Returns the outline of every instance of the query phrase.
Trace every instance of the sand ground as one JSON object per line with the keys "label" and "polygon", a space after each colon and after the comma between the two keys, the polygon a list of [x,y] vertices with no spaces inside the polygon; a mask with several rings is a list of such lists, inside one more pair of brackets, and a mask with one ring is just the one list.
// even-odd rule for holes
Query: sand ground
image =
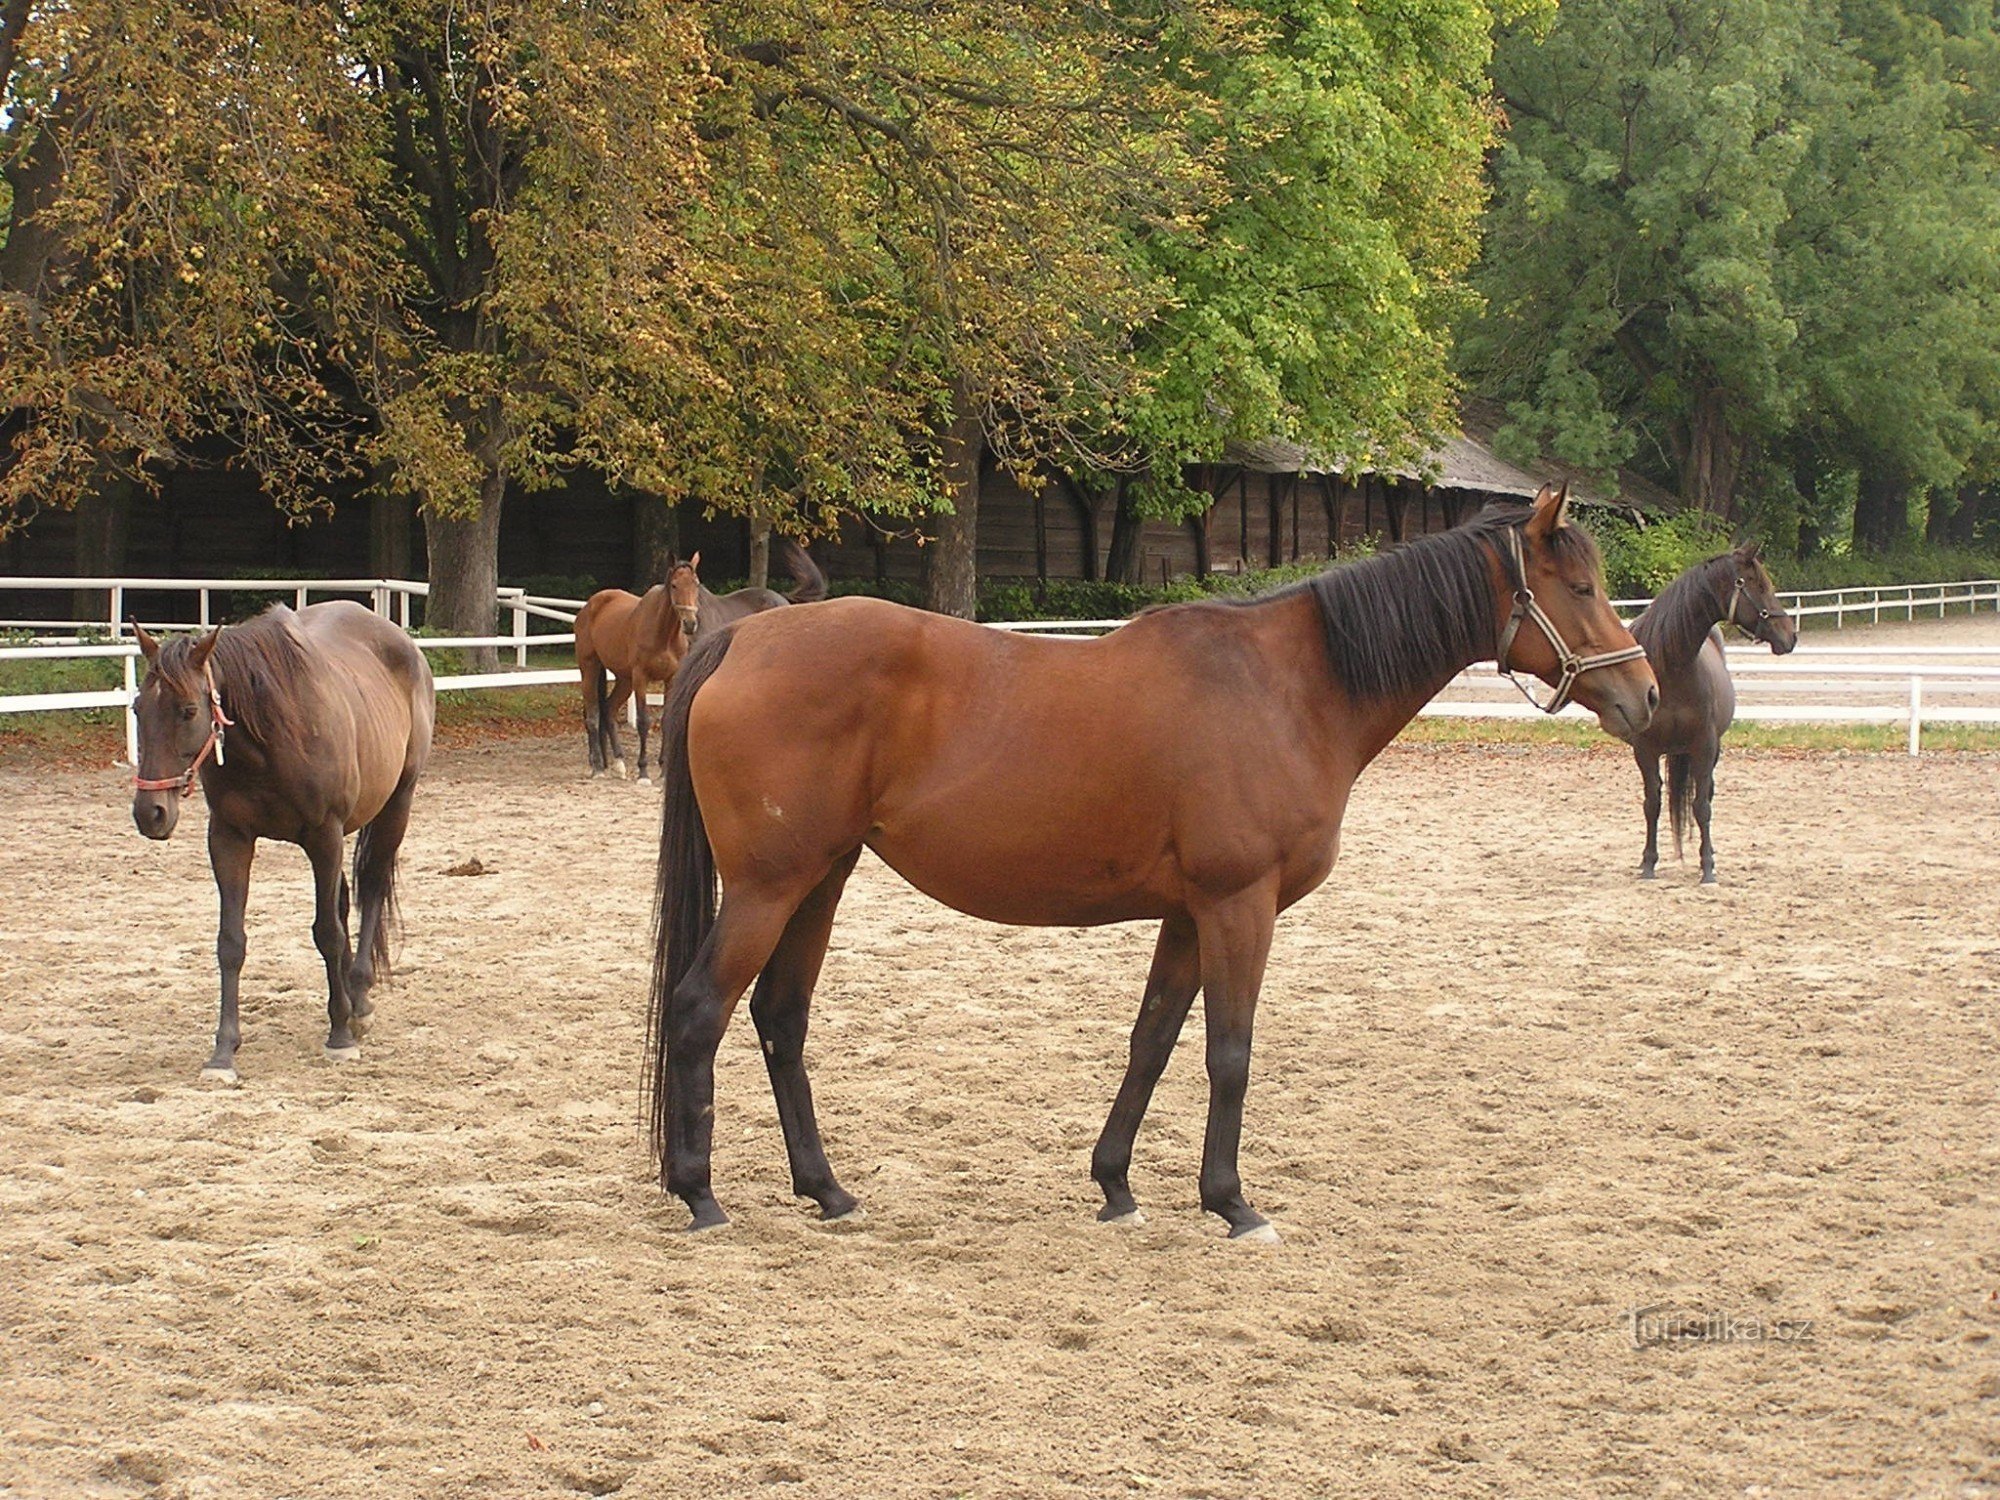
{"label": "sand ground", "polygon": [[[1229,1245],[1193,1205],[1205,1089],[1194,1025],[1141,1133],[1133,1180],[1152,1222],[1136,1231],[1098,1227],[1086,1160],[1114,1089],[1152,937],[1144,928],[1034,932],[985,927],[928,903],[871,860],[850,886],[815,1014],[814,1077],[832,1158],[871,1216],[855,1229],[822,1229],[788,1195],[780,1134],[746,1016],[722,1049],[716,1176],[732,1227],[694,1238],[652,1184],[636,1118],[655,794],[581,779],[581,738],[443,751],[421,793],[406,857],[404,966],[355,1065],[323,1062],[324,1008],[302,855],[267,845],[253,885],[240,1089],[198,1083],[213,1023],[213,899],[196,807],[164,847],[134,834],[116,772],[0,774],[0,1493],[40,1496],[737,1494],[769,1484],[813,1495],[2000,1494],[2000,760],[1973,756],[1726,755],[1718,795],[1719,888],[1679,866],[1639,885],[1637,777],[1621,752],[1392,748],[1357,788],[1335,877],[1281,922],[1260,1018],[1243,1160],[1251,1196],[1287,1233],[1275,1250]],[[1634,1347],[1634,1306],[1728,1319],[1715,1336]],[[490,875],[442,873],[476,856]]]}

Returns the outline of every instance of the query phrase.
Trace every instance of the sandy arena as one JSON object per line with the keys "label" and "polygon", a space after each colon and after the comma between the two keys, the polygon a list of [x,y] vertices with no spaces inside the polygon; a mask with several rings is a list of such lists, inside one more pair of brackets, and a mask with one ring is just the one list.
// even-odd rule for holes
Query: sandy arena
{"label": "sandy arena", "polygon": [[1099,1227],[1087,1158],[1116,1085],[1152,933],[991,929],[935,906],[870,861],[850,886],[814,1017],[813,1075],[833,1163],[870,1217],[829,1231],[790,1199],[777,1120],[746,1014],[723,1046],[715,1177],[733,1226],[696,1238],[651,1181],[636,1116],[656,793],[582,778],[581,736],[441,752],[405,846],[403,965],[354,1066],[330,1066],[304,857],[266,844],[252,890],[240,1089],[198,1083],[214,1022],[214,902],[197,808],[165,847],[135,834],[117,772],[0,774],[0,1493],[39,1497],[729,1495],[773,1484],[811,1495],[2000,1494],[2000,763],[1991,757],[1726,754],[1715,807],[1722,886],[1702,890],[1691,864],[1639,885],[1638,777],[1621,751],[1394,748],[1361,780],[1334,879],[1281,921],[1261,1011],[1242,1162],[1251,1198],[1285,1230],[1275,1250],[1230,1245],[1194,1205],[1205,1091],[1196,1019],[1155,1101],[1133,1168],[1147,1227]]}

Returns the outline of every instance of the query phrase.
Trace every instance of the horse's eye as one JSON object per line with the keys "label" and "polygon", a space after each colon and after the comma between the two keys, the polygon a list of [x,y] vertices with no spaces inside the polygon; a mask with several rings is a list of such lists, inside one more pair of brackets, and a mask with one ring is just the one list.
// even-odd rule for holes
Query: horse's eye
{"label": "horse's eye", "polygon": [[184,720],[192,720],[196,714],[196,708],[194,704],[188,703],[180,706],[180,717]]}
{"label": "horse's eye", "polygon": [[1572,582],[1569,586],[1574,595],[1580,598],[1589,598],[1593,596],[1595,591],[1593,583],[1586,581]]}

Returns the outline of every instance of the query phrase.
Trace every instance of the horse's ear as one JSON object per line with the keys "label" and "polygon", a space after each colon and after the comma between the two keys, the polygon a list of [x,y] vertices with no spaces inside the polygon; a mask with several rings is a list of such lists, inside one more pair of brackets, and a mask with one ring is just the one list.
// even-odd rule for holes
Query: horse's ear
{"label": "horse's ear", "polygon": [[1753,539],[1736,548],[1738,557],[1746,564],[1760,562],[1762,549],[1762,541]]}
{"label": "horse's ear", "polygon": [[697,549],[691,556],[688,561],[689,569],[698,571],[699,563],[701,554]]}
{"label": "horse's ear", "polygon": [[141,626],[134,615],[127,618],[143,656],[149,662],[156,661],[160,648],[160,643]]}
{"label": "horse's ear", "polygon": [[198,670],[206,666],[217,644],[223,628],[219,623],[190,648],[188,660],[190,667]]}
{"label": "horse's ear", "polygon": [[1542,485],[1536,496],[1532,514],[1526,528],[1530,537],[1546,537],[1567,524],[1568,486],[1566,482],[1559,488],[1546,484]]}

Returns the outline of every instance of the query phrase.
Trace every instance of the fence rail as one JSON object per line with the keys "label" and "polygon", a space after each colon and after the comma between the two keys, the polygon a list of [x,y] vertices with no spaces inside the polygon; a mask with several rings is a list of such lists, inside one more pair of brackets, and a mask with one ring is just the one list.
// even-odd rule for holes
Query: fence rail
{"label": "fence rail", "polygon": [[[1781,661],[1754,649],[1731,649],[1727,657],[1740,689],[1737,718],[1752,722],[1886,723],[1907,724],[1909,754],[1919,754],[1924,723],[2000,724],[2000,648],[1956,646],[1824,647],[1807,644]],[[128,758],[136,757],[136,721],[131,712],[139,647],[124,638],[125,602],[136,593],[195,593],[200,625],[210,625],[217,593],[288,594],[301,609],[316,596],[364,598],[372,609],[409,629],[412,600],[428,598],[429,584],[399,579],[168,579],[89,577],[0,578],[0,588],[40,591],[104,591],[108,606],[104,620],[0,621],[0,628],[37,631],[33,645],[0,646],[0,660],[121,659],[124,684],[120,688],[0,696],[0,714],[124,707]],[[418,638],[424,648],[512,650],[515,670],[448,674],[434,680],[439,691],[575,684],[575,667],[527,670],[529,650],[572,644],[574,619],[585,601],[502,587],[496,599],[511,628],[503,636]],[[1832,616],[1837,628],[1851,616],[1916,618],[1919,611],[2000,607],[2000,579],[1787,592],[1778,596],[1796,617]],[[1468,670],[1422,711],[1425,716],[1534,720],[1541,712],[1498,692],[1511,692],[1489,665]],[[991,627],[1058,639],[1080,639],[1118,629],[1124,620],[997,622]],[[1613,606],[1634,614],[1650,601],[1619,600]],[[1835,702],[1783,701],[1806,696],[1837,697]],[[109,643],[87,639],[85,632],[108,632]],[[1572,705],[1564,714],[1588,718],[1588,712]]]}

